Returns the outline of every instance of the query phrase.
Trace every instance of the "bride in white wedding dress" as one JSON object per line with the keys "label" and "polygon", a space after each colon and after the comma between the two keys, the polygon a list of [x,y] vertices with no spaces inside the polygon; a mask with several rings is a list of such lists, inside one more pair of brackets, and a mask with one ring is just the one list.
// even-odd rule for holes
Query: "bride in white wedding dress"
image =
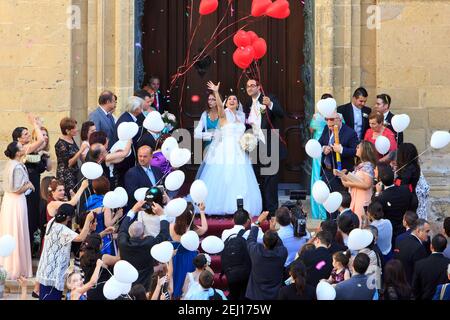
{"label": "bride in white wedding dress", "polygon": [[220,82],[215,86],[210,80],[207,85],[209,90],[213,92],[216,98],[219,118],[219,126],[215,133],[214,138],[207,152],[206,156],[197,176],[197,179],[203,180],[208,189],[208,195],[205,201],[206,213],[209,214],[220,215],[233,214],[237,209],[236,199],[241,196],[244,200],[244,208],[249,212],[251,216],[257,216],[261,213],[262,207],[262,199],[260,191],[249,156],[240,146],[240,139],[245,132],[245,115],[239,106],[239,101],[235,95],[230,95],[225,101],[225,108],[220,96],[219,91]]}

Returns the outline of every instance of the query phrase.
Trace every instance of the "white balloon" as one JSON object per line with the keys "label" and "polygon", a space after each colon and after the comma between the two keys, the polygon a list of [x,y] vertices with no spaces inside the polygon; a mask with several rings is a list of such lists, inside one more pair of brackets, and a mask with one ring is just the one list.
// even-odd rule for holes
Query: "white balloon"
{"label": "white balloon", "polygon": [[140,201],[145,200],[145,195],[149,188],[147,188],[143,187],[145,188],[140,188],[135,191],[134,194],[134,198],[137,200],[135,201]]}
{"label": "white balloon", "polygon": [[317,300],[334,300],[336,297],[336,291],[334,287],[332,285],[325,281],[320,281],[317,286],[316,288],[316,292]]}
{"label": "white balloon", "polygon": [[134,122],[124,122],[120,123],[117,129],[118,140],[125,141],[132,139],[137,134],[139,130],[139,126]]}
{"label": "white balloon", "polygon": [[216,236],[208,236],[201,242],[201,246],[204,251],[210,254],[216,254],[220,252],[224,249],[224,243],[221,239]]}
{"label": "white balloon", "polygon": [[399,133],[404,131],[409,125],[410,123],[410,117],[406,114],[400,114],[398,115],[394,115],[391,121],[391,124],[394,130]]}
{"label": "white balloon", "polygon": [[190,251],[194,251],[198,249],[200,242],[199,237],[195,231],[190,230],[181,236],[181,240],[180,241],[183,247]]}
{"label": "white balloon", "polygon": [[117,187],[114,191],[118,199],[119,208],[120,207],[124,207],[127,205],[128,201],[128,195],[126,191],[123,187]]}
{"label": "white balloon", "polygon": [[312,195],[314,199],[317,203],[323,204],[328,198],[330,193],[330,191],[327,185],[324,181],[320,180],[319,180],[314,183],[312,190]]}
{"label": "white balloon", "polygon": [[162,263],[166,263],[169,262],[172,256],[174,248],[171,242],[167,241],[165,241],[153,246],[151,249],[151,254],[154,259]]}
{"label": "white balloon", "polygon": [[164,183],[166,188],[170,191],[175,191],[179,189],[183,184],[185,180],[185,176],[184,172],[180,170],[176,170],[176,171],[171,172],[166,178]]}
{"label": "white balloon", "polygon": [[352,250],[357,251],[365,248],[371,244],[373,240],[373,236],[372,232],[367,229],[362,229],[358,228],[352,230],[349,235],[347,245],[350,250]]}
{"label": "white balloon", "polygon": [[178,149],[178,144],[177,140],[173,137],[168,137],[164,142],[161,147],[161,151],[166,159],[170,159],[170,155],[173,150]]}
{"label": "white balloon", "polygon": [[103,293],[105,297],[109,300],[114,300],[118,298],[121,295],[122,289],[117,283],[118,281],[112,276],[105,284],[103,288]]}
{"label": "white balloon", "polygon": [[192,183],[192,184],[190,188],[190,193],[192,200],[196,203],[202,203],[205,201],[208,194],[208,190],[206,184],[201,180],[197,180]]}
{"label": "white balloon", "polygon": [[129,263],[130,262],[123,260],[119,260],[114,266],[114,276],[118,281],[126,284],[128,283],[130,284],[134,282],[138,279],[138,272],[134,266]]}
{"label": "white balloon", "polygon": [[321,157],[322,155],[322,147],[318,141],[314,139],[310,139],[306,144],[305,146],[305,150],[309,157],[316,159]]}
{"label": "white balloon", "polygon": [[179,216],[186,210],[187,206],[187,201],[183,198],[178,198],[171,200],[166,206],[164,211],[166,215],[173,217],[177,217]]}
{"label": "white balloon", "polygon": [[318,111],[326,118],[334,117],[333,116],[334,112],[336,111],[337,105],[336,100],[332,98],[328,98],[326,99],[322,99],[318,101],[317,106]]}
{"label": "white balloon", "polygon": [[113,209],[120,208],[121,203],[121,199],[118,199],[117,195],[114,191],[110,191],[106,193],[103,199],[103,206],[106,208]]}
{"label": "white balloon", "polygon": [[4,236],[0,237],[0,256],[2,257],[6,257],[12,254],[16,246],[16,242],[14,238],[10,235],[2,235]]}
{"label": "white balloon", "polygon": [[435,131],[432,135],[430,143],[431,147],[435,148],[436,149],[441,149],[447,146],[450,142],[450,133],[446,131]]}
{"label": "white balloon", "polygon": [[387,154],[389,151],[391,144],[390,146],[390,142],[388,138],[384,136],[378,136],[375,142],[375,147],[378,152],[383,155]]}
{"label": "white balloon", "polygon": [[323,205],[327,212],[332,213],[338,210],[342,203],[343,198],[340,192],[334,192],[332,194],[331,192],[328,198],[323,204]]}
{"label": "white balloon", "polygon": [[145,119],[143,123],[144,128],[151,131],[156,132],[161,132],[163,129],[165,125],[159,112],[150,112]]}
{"label": "white balloon", "polygon": [[[118,151],[119,150],[124,150],[127,144],[127,141],[122,141],[118,140],[112,147],[111,146],[110,153],[114,153]],[[131,154],[131,147],[130,150],[127,156],[128,158]]]}
{"label": "white balloon", "polygon": [[97,163],[93,162],[85,162],[81,167],[81,171],[84,177],[90,180],[94,180],[100,177],[103,173],[103,169],[101,165]]}
{"label": "white balloon", "polygon": [[169,158],[170,163],[173,168],[177,168],[181,167],[190,161],[191,157],[191,151],[188,149],[182,148],[180,149],[174,149],[170,154],[170,160]]}

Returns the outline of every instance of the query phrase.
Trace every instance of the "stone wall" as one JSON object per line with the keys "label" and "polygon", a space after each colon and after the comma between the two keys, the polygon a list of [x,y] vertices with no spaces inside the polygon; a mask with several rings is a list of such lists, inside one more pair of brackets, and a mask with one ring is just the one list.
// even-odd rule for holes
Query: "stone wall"
{"label": "stone wall", "polygon": [[[448,172],[450,167],[450,147],[437,151],[428,149],[432,132],[436,130],[449,130],[450,106],[450,63],[448,59],[450,55],[450,19],[450,1],[441,0],[316,0],[316,20],[315,43],[316,53],[315,96],[317,102],[323,92],[332,92],[339,104],[348,102],[354,89],[361,85],[365,86],[369,92],[368,106],[374,106],[377,93],[388,93],[392,98],[392,109],[394,113],[407,113],[411,119],[411,124],[405,132],[405,141],[414,143],[420,152],[427,150],[421,157],[422,168],[431,186],[430,216],[432,220],[440,222],[444,216],[450,215],[450,176]],[[376,20],[377,13],[380,20]]]}

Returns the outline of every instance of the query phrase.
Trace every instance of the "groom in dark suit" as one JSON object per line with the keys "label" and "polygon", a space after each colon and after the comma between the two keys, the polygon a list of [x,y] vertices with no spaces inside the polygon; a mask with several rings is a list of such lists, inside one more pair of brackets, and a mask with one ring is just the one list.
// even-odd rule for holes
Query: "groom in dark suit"
{"label": "groom in dark suit", "polygon": [[[152,154],[152,150],[149,146],[146,145],[139,147],[137,155],[138,164],[135,166],[129,169],[125,175],[124,182],[125,180],[125,189],[128,195],[128,209],[131,209],[136,202],[134,197],[134,193],[137,189],[146,187],[150,188],[150,187],[158,185],[158,181],[163,177],[162,172],[157,168],[151,166]],[[159,184],[162,184],[162,180],[161,182]]]}
{"label": "groom in dark suit", "polygon": [[342,114],[345,124],[351,128],[356,131],[359,141],[363,140],[365,134],[369,127],[369,116],[371,112],[371,108],[365,106],[367,100],[368,94],[365,88],[361,87],[356,89],[353,95],[351,102],[347,104],[339,106],[337,109],[338,113]]}
{"label": "groom in dark suit", "polygon": [[[253,99],[247,103],[244,110],[246,114],[247,124],[250,125],[254,133],[258,139],[258,151],[257,164],[253,166],[260,186],[263,202],[263,210],[274,213],[278,206],[278,174],[279,168],[277,168],[276,173],[271,175],[264,174],[264,169],[272,165],[272,155],[278,152],[279,162],[287,157],[287,149],[283,142],[279,141],[279,146],[278,150],[272,150],[271,144],[273,139],[280,139],[279,133],[273,132],[272,129],[279,129],[279,125],[278,121],[284,117],[284,112],[277,99],[271,95],[265,96],[261,91],[261,85],[256,79],[248,79],[246,86],[247,94]],[[269,165],[262,160],[259,153],[262,143],[266,149],[266,156],[271,159]]]}

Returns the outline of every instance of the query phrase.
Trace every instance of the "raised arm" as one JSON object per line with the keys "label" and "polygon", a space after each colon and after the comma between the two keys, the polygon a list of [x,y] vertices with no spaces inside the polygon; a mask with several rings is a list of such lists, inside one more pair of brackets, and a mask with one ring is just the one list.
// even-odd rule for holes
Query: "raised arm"
{"label": "raised arm", "polygon": [[109,153],[106,155],[105,162],[107,165],[112,164],[116,164],[122,162],[128,155],[131,149],[132,144],[132,140],[128,140],[126,145],[124,149],[122,150],[117,151],[113,153]]}
{"label": "raised arm", "polygon": [[89,212],[89,214],[87,215],[85,223],[82,230],[78,236],[71,241],[76,242],[83,242],[86,238],[89,233],[90,225],[93,220],[94,220],[94,216],[93,212]]}
{"label": "raised arm", "polygon": [[87,180],[83,180],[79,189],[77,192],[68,203],[73,206],[76,206],[85,190],[87,189],[89,185],[89,181],[86,179]]}
{"label": "raised arm", "polygon": [[96,263],[96,267],[92,275],[90,280],[80,288],[76,290],[81,294],[81,295],[85,293],[89,290],[97,283],[99,276],[100,271],[103,265],[103,261],[100,259],[98,259]]}
{"label": "raised arm", "polygon": [[26,146],[25,147],[25,151],[27,155],[36,151],[41,147],[44,142],[44,137],[41,130],[42,124],[39,118],[34,116],[35,115],[29,114],[28,118],[34,129],[36,133],[36,141],[30,143]]}
{"label": "raised arm", "polygon": [[208,225],[205,213],[205,207],[204,203],[200,203],[202,204],[199,204],[200,211],[201,225],[199,226],[196,227],[198,228],[194,231],[200,236],[201,236],[206,233],[208,229]]}
{"label": "raised arm", "polygon": [[207,85],[208,89],[212,91],[213,92],[216,99],[217,107],[218,111],[218,115],[220,119],[226,119],[225,111],[224,109],[224,105],[219,93],[220,82],[217,83],[217,85],[214,85],[214,83],[210,81],[208,81]]}

